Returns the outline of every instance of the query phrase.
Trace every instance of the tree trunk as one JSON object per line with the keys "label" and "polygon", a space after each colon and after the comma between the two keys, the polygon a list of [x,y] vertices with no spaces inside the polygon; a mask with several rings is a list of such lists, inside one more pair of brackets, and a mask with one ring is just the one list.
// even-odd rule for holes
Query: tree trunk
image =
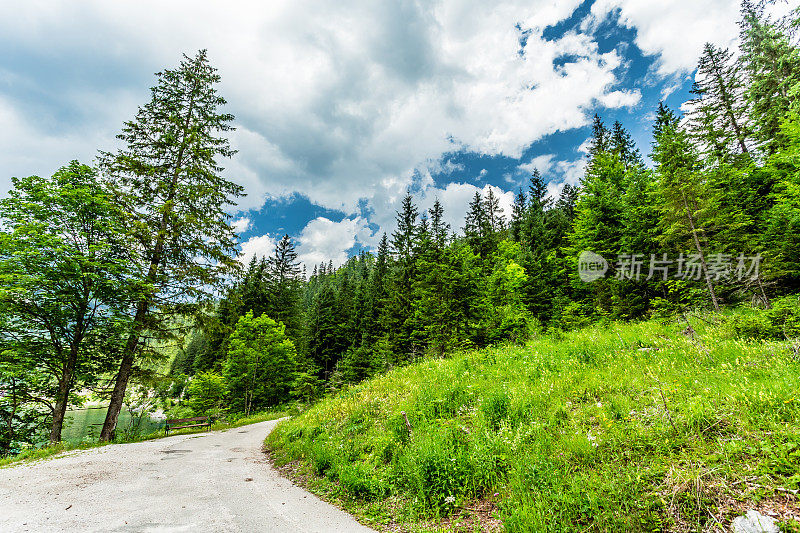
{"label": "tree trunk", "polygon": [[693,217],[689,208],[685,193],[682,193],[685,210],[691,229],[694,242],[700,258],[705,279],[715,311],[719,312],[720,309],[711,278],[709,274],[707,265],[701,245],[698,237],[696,228]]}
{"label": "tree trunk", "polygon": [[[84,318],[88,305],[82,302],[79,307],[78,314],[74,328],[72,340],[67,358],[63,366],[52,420],[49,440],[51,444],[55,444],[61,441],[61,437],[65,415],[69,401],[69,395],[72,388],[73,382],[80,346],[84,337],[83,329],[85,324]],[[88,299],[88,292],[85,297]]]}
{"label": "tree trunk", "polygon": [[53,417],[51,425],[49,440],[50,444],[56,444],[60,442],[65,415],[68,403],[70,389],[68,381],[72,378],[63,376],[59,383],[55,407],[53,413]]}
{"label": "tree trunk", "polygon": [[771,309],[772,307],[771,302],[766,293],[762,281],[760,272],[757,276],[757,283],[766,309]]}
{"label": "tree trunk", "polygon": [[113,439],[120,411],[122,407],[127,386],[131,375],[137,347],[141,332],[144,328],[144,323],[147,313],[149,301],[143,299],[138,305],[132,329],[124,348],[120,368],[117,374],[107,413],[99,439],[102,443]]}

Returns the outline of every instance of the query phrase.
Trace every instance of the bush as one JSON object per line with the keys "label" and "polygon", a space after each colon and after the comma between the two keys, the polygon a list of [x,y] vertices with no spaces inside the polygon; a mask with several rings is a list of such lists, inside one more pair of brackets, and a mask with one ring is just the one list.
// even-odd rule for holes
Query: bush
{"label": "bush", "polygon": [[755,309],[748,313],[736,315],[732,320],[731,324],[737,337],[749,339],[782,340],[793,338],[800,336],[800,296],[792,296],[773,300],[772,308],[767,310]]}
{"label": "bush", "polygon": [[223,377],[212,372],[203,372],[196,375],[186,388],[186,397],[185,404],[194,416],[210,416],[219,414],[222,408],[227,390],[226,384]]}

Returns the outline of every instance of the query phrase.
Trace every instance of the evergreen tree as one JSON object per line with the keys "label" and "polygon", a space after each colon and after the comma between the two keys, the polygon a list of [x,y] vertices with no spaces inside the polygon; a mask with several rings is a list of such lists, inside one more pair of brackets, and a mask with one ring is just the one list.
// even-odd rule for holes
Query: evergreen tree
{"label": "evergreen tree", "polygon": [[515,242],[519,242],[521,239],[524,221],[527,210],[527,198],[521,187],[515,197],[514,205],[512,206],[511,231],[511,237]]}
{"label": "evergreen tree", "polygon": [[433,206],[429,211],[431,219],[431,232],[434,245],[440,249],[444,248],[447,243],[448,235],[450,231],[450,225],[443,220],[444,210],[437,197]]}
{"label": "evergreen tree", "polygon": [[472,249],[476,251],[483,258],[487,257],[491,252],[491,227],[488,216],[485,209],[486,205],[478,191],[477,190],[469,206],[465,219],[464,234]]}
{"label": "evergreen tree", "polygon": [[297,347],[302,344],[302,311],[300,307],[302,296],[302,281],[300,277],[300,266],[294,246],[289,236],[285,235],[276,245],[274,253],[267,262],[268,275],[266,296],[268,301],[261,311],[265,313],[273,319],[282,323],[286,326],[286,334],[291,338]]}
{"label": "evergreen tree", "polygon": [[115,191],[116,200],[129,216],[128,231],[139,246],[132,250],[134,264],[141,269],[141,295],[136,304],[116,377],[107,415],[100,437],[103,441],[111,440],[145,330],[150,336],[165,332],[159,319],[170,317],[170,311],[191,312],[189,303],[211,298],[208,288],[216,285],[226,273],[237,266],[233,258],[236,233],[230,224],[227,209],[242,192],[241,187],[222,177],[219,159],[233,156],[226,134],[231,128],[232,115],[218,111],[225,101],[215,90],[220,77],[209,63],[204,49],[193,58],[185,57],[178,68],[157,73],[158,83],[151,91],[151,100],[139,109],[134,119],[126,123],[119,137],[124,146],[115,154],[102,152],[100,160],[102,169]]}
{"label": "evergreen tree", "polygon": [[705,229],[707,220],[704,216],[707,212],[704,208],[705,190],[705,182],[699,157],[693,148],[686,132],[680,125],[678,117],[671,111],[661,105],[656,121],[656,130],[658,134],[654,141],[652,158],[656,163],[657,188],[660,201],[661,227],[661,237],[663,241],[683,247],[686,237],[690,238],[699,259],[703,277],[706,283],[714,310],[719,311],[719,305],[714,285],[707,265],[706,256],[707,241]]}
{"label": "evergreen tree", "polygon": [[698,140],[705,154],[720,163],[725,163],[738,154],[749,155],[748,141],[749,135],[748,111],[745,99],[745,84],[738,64],[733,59],[733,54],[727,49],[720,49],[707,42],[698,64],[696,79],[691,92],[697,97],[689,103],[692,109],[689,114],[691,134]]}
{"label": "evergreen tree", "polygon": [[765,17],[763,11],[748,2],[744,2],[742,10],[741,33],[741,60],[747,75],[747,99],[749,103],[755,136],[768,156],[776,153],[785,142],[780,127],[784,118],[797,99],[797,94],[791,90],[800,80],[800,53],[780,28]]}
{"label": "evergreen tree", "polygon": [[501,231],[505,228],[505,218],[503,214],[503,210],[500,206],[498,197],[494,194],[493,189],[489,187],[484,200],[484,211],[490,231],[494,233]]}
{"label": "evergreen tree", "polygon": [[609,140],[608,150],[613,154],[617,156],[626,167],[633,166],[642,166],[643,164],[639,151],[636,147],[631,135],[622,125],[618,120],[613,125]]}

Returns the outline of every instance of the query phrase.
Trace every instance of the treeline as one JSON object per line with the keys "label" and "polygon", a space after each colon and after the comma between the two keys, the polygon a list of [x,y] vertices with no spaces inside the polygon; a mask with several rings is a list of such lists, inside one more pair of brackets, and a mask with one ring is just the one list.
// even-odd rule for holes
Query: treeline
{"label": "treeline", "polygon": [[[307,276],[302,274],[289,236],[282,238],[272,257],[254,259],[219,304],[213,317],[196,330],[172,369],[177,373],[216,372],[224,366],[239,319],[248,313],[267,316],[283,324],[298,353],[297,364],[316,386],[338,387],[424,355],[506,341],[522,341],[541,330],[574,328],[600,319],[636,319],[658,314],[676,314],[692,306],[719,307],[747,300],[769,308],[772,298],[798,290],[800,246],[800,104],[800,56],[791,35],[797,17],[771,22],[757,8],[744,3],[740,54],[707,44],[698,63],[698,73],[684,117],[661,104],[655,112],[650,169],[621,122],[608,126],[595,116],[585,175],[577,188],[566,184],[557,200],[548,197],[546,184],[536,171],[526,189],[520,189],[510,213],[504,213],[491,189],[471,201],[462,229],[446,226],[440,202],[422,214],[407,194],[396,217],[396,231],[382,238],[376,254],[361,253],[338,268],[322,262]],[[584,249],[600,255],[609,263],[605,277],[589,283],[579,277],[577,259]],[[290,386],[282,399],[290,399]]]}

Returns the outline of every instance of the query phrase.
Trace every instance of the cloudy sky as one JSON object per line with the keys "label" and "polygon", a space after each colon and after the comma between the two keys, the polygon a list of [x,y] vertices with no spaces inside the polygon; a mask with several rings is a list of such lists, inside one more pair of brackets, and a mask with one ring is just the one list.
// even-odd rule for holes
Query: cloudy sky
{"label": "cloudy sky", "polygon": [[301,257],[308,265],[331,258],[338,264],[360,248],[373,249],[383,231],[391,231],[399,199],[409,189],[423,209],[439,198],[453,227],[460,229],[468,201],[477,190],[495,189],[508,207],[514,191],[525,184],[533,168],[540,168],[555,195],[564,182],[575,183],[580,178],[591,116],[597,112],[609,123],[618,119],[632,131],[644,154],[649,152],[651,118],[659,99],[676,108],[687,98],[697,57],[705,41],[728,47],[737,37],[738,0],[535,0],[496,2],[482,0],[317,2],[298,0],[260,2],[168,1],[0,0],[0,194],[9,189],[12,175],[48,175],[72,158],[91,163],[98,149],[114,149],[119,128],[148,98],[154,72],[176,66],[181,56],[205,47],[223,79],[220,89],[237,121],[231,141],[240,152],[227,164],[226,175],[248,191],[235,213],[244,255],[270,253],[276,239],[286,232],[296,239]]}

